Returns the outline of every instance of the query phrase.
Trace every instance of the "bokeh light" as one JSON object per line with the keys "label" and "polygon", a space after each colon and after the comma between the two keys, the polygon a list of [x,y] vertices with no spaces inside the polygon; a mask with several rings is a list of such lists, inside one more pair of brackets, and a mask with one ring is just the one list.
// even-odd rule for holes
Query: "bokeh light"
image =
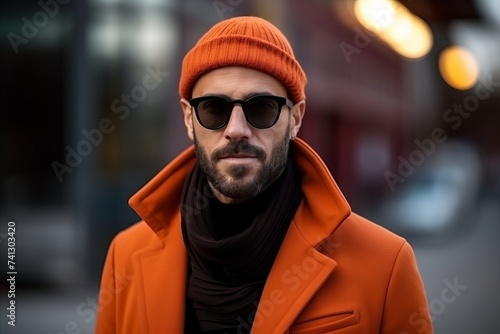
{"label": "bokeh light", "polygon": [[439,60],[439,70],[443,79],[453,88],[461,90],[466,90],[475,85],[479,77],[479,66],[476,57],[467,49],[461,46],[449,46],[440,53]]}
{"label": "bokeh light", "polygon": [[426,55],[432,49],[433,41],[432,31],[426,22],[413,14],[404,6],[400,2],[393,0],[357,0],[354,5],[354,13],[359,22],[367,29],[373,32],[393,49],[401,55],[407,58],[414,59],[420,58]]}

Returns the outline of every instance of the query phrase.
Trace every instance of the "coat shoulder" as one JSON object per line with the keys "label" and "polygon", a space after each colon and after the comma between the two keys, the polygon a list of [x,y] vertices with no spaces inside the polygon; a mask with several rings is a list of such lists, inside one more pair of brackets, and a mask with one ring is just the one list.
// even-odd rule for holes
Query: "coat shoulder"
{"label": "coat shoulder", "polygon": [[355,254],[357,256],[379,262],[382,260],[388,264],[394,261],[404,247],[408,242],[402,237],[375,223],[355,213],[351,213],[349,217],[343,222],[329,240],[337,245],[342,252],[346,251],[346,254]]}
{"label": "coat shoulder", "polygon": [[407,242],[404,238],[385,228],[353,212],[341,225],[338,230],[338,233],[342,234],[347,237],[347,236],[351,235],[359,241],[357,242],[372,244],[375,246],[384,248],[389,247],[403,247],[401,246]]}
{"label": "coat shoulder", "polygon": [[113,247],[116,249],[116,254],[118,254],[122,257],[130,257],[133,253],[152,246],[159,245],[162,243],[156,233],[150,228],[148,224],[143,221],[140,221],[119,232],[114,238],[112,242]]}

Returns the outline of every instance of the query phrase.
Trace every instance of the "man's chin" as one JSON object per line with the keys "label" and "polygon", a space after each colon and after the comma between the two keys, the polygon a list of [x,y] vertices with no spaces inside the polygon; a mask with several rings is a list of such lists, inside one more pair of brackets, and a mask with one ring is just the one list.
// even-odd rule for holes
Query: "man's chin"
{"label": "man's chin", "polygon": [[244,189],[239,188],[237,189],[232,189],[229,191],[219,192],[220,196],[216,196],[220,201],[227,204],[232,203],[237,203],[248,200],[249,199],[259,194],[260,190],[253,186],[252,185],[252,189],[249,189],[245,187]]}
{"label": "man's chin", "polygon": [[244,200],[250,198],[254,196],[260,192],[261,188],[258,181],[255,177],[246,176],[242,177],[225,177],[223,182],[213,184],[213,186],[218,193],[229,199],[232,199],[237,201]]}
{"label": "man's chin", "polygon": [[249,166],[241,165],[233,165],[226,169],[224,174],[225,178],[225,179],[230,180],[234,182],[243,182],[246,180],[251,179],[255,177],[255,174]]}

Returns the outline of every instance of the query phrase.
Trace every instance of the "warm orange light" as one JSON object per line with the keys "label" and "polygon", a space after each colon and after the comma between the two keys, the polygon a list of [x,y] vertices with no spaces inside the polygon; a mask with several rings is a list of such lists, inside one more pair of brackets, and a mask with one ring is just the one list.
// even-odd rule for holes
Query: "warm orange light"
{"label": "warm orange light", "polygon": [[451,87],[461,90],[466,90],[475,85],[479,77],[479,65],[474,55],[466,48],[459,46],[450,46],[441,52],[439,59],[439,69],[442,77]]}
{"label": "warm orange light", "polygon": [[409,58],[419,58],[425,56],[431,50],[433,43],[433,37],[430,27],[421,19],[413,14],[404,6],[399,1],[391,0],[357,0],[354,4],[354,13],[359,22],[367,29],[373,32],[397,52],[403,56]]}
{"label": "warm orange light", "polygon": [[430,52],[433,44],[433,37],[429,26],[421,19],[413,15],[400,20],[401,24],[396,28],[391,30],[386,38],[389,40],[392,48],[405,57],[414,59],[423,57]]}

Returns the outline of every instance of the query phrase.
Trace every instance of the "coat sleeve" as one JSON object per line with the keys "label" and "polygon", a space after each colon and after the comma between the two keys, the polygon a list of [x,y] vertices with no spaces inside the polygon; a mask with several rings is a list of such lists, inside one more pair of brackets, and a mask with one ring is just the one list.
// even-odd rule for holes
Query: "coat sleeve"
{"label": "coat sleeve", "polygon": [[412,333],[424,334],[433,333],[432,323],[429,311],[424,286],[417,265],[413,250],[406,241],[401,248],[395,261],[387,291],[383,314],[381,333],[388,334],[406,334]]}
{"label": "coat sleeve", "polygon": [[99,294],[99,299],[97,316],[95,334],[107,334],[116,333],[116,298],[117,292],[116,288],[115,269],[115,239],[111,244],[108,251],[103,270]]}

